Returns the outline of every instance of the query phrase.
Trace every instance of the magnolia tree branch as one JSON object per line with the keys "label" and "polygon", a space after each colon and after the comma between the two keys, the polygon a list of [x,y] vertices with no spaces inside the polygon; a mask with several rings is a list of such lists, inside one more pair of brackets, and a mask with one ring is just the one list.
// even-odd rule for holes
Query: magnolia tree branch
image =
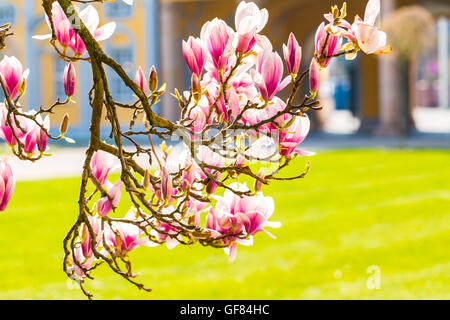
{"label": "magnolia tree branch", "polygon": [[[380,32],[358,32],[358,28],[372,28],[379,9],[378,0],[370,0],[366,22],[357,17],[353,26],[346,22],[346,6],[333,8],[326,17],[329,23],[319,25],[315,41],[315,54],[308,69],[300,70],[301,48],[292,33],[283,49],[288,75],[283,79],[283,60],[273,49],[268,38],[259,33],[267,22],[268,12],[252,3],[239,3],[236,15],[236,32],[219,18],[206,22],[199,38],[190,37],[181,47],[192,76],[190,90],[180,93],[177,89],[172,95],[180,108],[180,119],[174,122],[159,116],[153,109],[167,89],[159,81],[156,68],[152,67],[148,79],[140,67],[132,80],[121,65],[105,53],[99,42],[112,36],[116,24],[108,23],[98,28],[98,12],[89,4],[80,13],[73,3],[85,4],[104,1],[43,0],[42,5],[52,34],[34,37],[39,40],[48,39],[60,59],[68,63],[64,73],[63,82],[67,99],[31,112],[23,111],[19,101],[25,91],[28,71],[22,73],[22,66],[16,58],[6,57],[0,63],[0,83],[6,99],[0,114],[0,135],[11,147],[13,153],[22,160],[36,161],[47,154],[47,139],[74,141],[66,136],[70,116],[65,116],[60,126],[60,135],[51,136],[49,117],[57,107],[72,103],[76,80],[76,64],[90,63],[93,85],[89,93],[91,111],[88,145],[82,171],[77,218],[63,240],[64,254],[63,269],[70,278],[79,283],[82,291],[89,299],[93,296],[85,287],[86,279],[93,279],[92,272],[103,264],[141,290],[152,291],[136,280],[129,253],[138,247],[165,245],[170,249],[179,244],[188,245],[198,244],[224,249],[231,262],[235,258],[237,245],[252,245],[254,235],[271,227],[279,227],[280,223],[269,221],[274,209],[273,199],[263,195],[261,189],[273,181],[280,182],[304,178],[311,168],[309,162],[293,176],[282,174],[297,158],[313,154],[297,148],[309,133],[309,119],[306,113],[322,109],[317,97],[320,80],[320,70],[326,68],[332,59],[342,56],[352,58],[361,50],[367,53],[387,53],[388,47],[379,47],[380,39],[365,39],[361,35],[380,36]],[[117,101],[110,90],[106,69],[111,69],[136,98],[131,104]],[[128,128],[124,132],[117,109],[132,110]],[[109,123],[111,144],[104,142],[101,135],[102,114]],[[294,104],[302,86],[308,76],[310,90],[299,105]],[[118,218],[124,206],[119,204],[123,193],[133,204],[123,218]],[[119,162],[120,177],[114,184],[107,179]],[[10,167],[1,164],[0,173],[6,179],[13,179]],[[9,25],[0,27],[0,45],[10,31]],[[287,100],[278,99],[277,94],[286,88],[290,90]],[[243,177],[253,182],[252,188],[240,182]],[[13,187],[5,191],[6,203],[12,193]],[[144,129],[134,128],[141,118]],[[159,148],[153,143],[156,138],[163,141]],[[249,21],[256,27],[248,29],[246,25]],[[149,144],[143,144],[139,138],[145,138]],[[148,162],[138,161],[139,156]]]}

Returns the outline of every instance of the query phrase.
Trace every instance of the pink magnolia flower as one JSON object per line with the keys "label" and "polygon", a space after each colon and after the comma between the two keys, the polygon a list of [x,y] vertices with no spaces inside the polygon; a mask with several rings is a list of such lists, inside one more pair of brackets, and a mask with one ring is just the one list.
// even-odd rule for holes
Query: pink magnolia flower
{"label": "pink magnolia flower", "polygon": [[289,76],[282,80],[283,72],[283,64],[281,59],[279,55],[275,52],[263,51],[258,57],[257,66],[257,70],[253,70],[253,79],[256,85],[260,91],[261,96],[264,100],[269,101],[275,96],[275,94],[284,89],[290,82]]}
{"label": "pink magnolia flower", "polygon": [[139,87],[145,95],[148,95],[148,86],[146,77],[141,67],[140,66],[138,70],[136,73],[134,81]]}
{"label": "pink magnolia flower", "polygon": [[315,48],[317,57],[320,58],[319,63],[321,67],[326,68],[331,61],[331,57],[337,54],[341,48],[342,42],[342,37],[338,35],[332,33],[329,25],[326,26],[323,22],[318,28],[316,32],[315,41]]}
{"label": "pink magnolia flower", "polygon": [[160,224],[153,233],[160,242],[164,242],[165,243],[167,248],[170,250],[176,247],[179,243],[177,239],[178,230],[174,227],[167,223],[163,222],[160,223]]}
{"label": "pink magnolia flower", "polygon": [[[82,228],[81,233],[82,240],[81,245],[82,252],[83,256],[89,258],[93,256],[92,245],[92,238],[87,225],[83,223],[81,227]],[[101,219],[97,216],[88,216],[89,223],[95,235],[95,247],[99,246],[102,240]]]}
{"label": "pink magnolia flower", "polygon": [[[112,249],[116,249],[123,256],[130,252],[136,248],[143,245],[153,247],[159,245],[153,242],[152,242],[146,237],[141,235],[145,234],[137,225],[129,223],[121,222],[113,222],[111,227],[107,224],[104,231],[105,239],[107,245]],[[136,219],[134,211],[130,210],[123,219],[128,220],[134,220]]]}
{"label": "pink magnolia flower", "polygon": [[[35,130],[37,130],[37,141],[36,146],[39,152],[45,152],[47,148],[47,143],[48,137],[44,130],[42,130],[39,126],[35,125]],[[50,119],[48,115],[42,120],[41,116],[37,114],[36,121],[42,125],[44,129],[48,132],[50,128]]]}
{"label": "pink magnolia flower", "polygon": [[309,78],[310,90],[312,93],[316,93],[319,89],[320,83],[320,67],[316,59],[314,58],[313,57],[310,67],[309,74]]}
{"label": "pink magnolia flower", "polygon": [[[314,154],[314,153],[308,151],[300,150],[296,149],[299,144],[302,143],[308,134],[310,129],[310,122],[308,117],[306,115],[302,116],[296,116],[294,121],[287,128],[280,130],[279,135],[280,154],[287,157],[294,153],[305,156],[310,156]],[[280,125],[288,124],[291,120],[291,115],[285,115],[277,119]]]}
{"label": "pink magnolia flower", "polygon": [[195,132],[201,132],[205,126],[207,122],[207,116],[202,108],[198,105],[194,107],[189,111],[189,116],[192,129]]}
{"label": "pink magnolia flower", "polygon": [[7,93],[11,99],[15,99],[18,95],[19,91],[24,85],[29,73],[28,68],[24,73],[21,62],[14,56],[10,57],[5,55],[0,64],[0,77],[2,77],[5,87]]}
{"label": "pink magnolia flower", "polygon": [[[232,261],[236,258],[236,243],[247,245],[253,245],[253,235],[261,231],[266,233],[271,237],[275,237],[263,228],[268,227],[279,228],[281,223],[268,221],[274,211],[274,200],[270,197],[264,197],[261,192],[256,195],[251,197],[247,196],[240,197],[227,188],[223,197],[217,196],[215,197],[217,201],[215,208],[208,213],[207,220],[207,228],[218,232],[223,235],[231,235],[227,240],[232,243],[230,247],[225,250],[229,256],[229,260]],[[237,191],[245,191],[249,188],[244,184],[232,183],[229,187]],[[241,233],[248,235],[248,239],[243,240],[232,236]]]}
{"label": "pink magnolia flower", "polygon": [[113,168],[114,160],[113,156],[105,151],[100,150],[95,152],[92,158],[90,163],[91,169],[93,174],[102,185],[105,184],[106,179],[109,173]]}
{"label": "pink magnolia flower", "polygon": [[[73,250],[70,256],[71,267],[68,268],[68,272],[71,273],[70,278],[75,281],[80,282],[86,275],[83,269],[88,270],[90,269],[94,261],[94,256],[92,255],[88,257],[84,256],[82,247],[78,244]],[[82,267],[80,269],[79,265]]]}
{"label": "pink magnolia flower", "polygon": [[11,168],[9,164],[5,161],[1,161],[0,164],[0,211],[4,211],[6,208],[13,193],[15,186],[15,178]]}
{"label": "pink magnolia flower", "polygon": [[[99,21],[99,15],[96,9],[91,5],[90,5],[81,11],[79,15],[82,21],[93,36],[97,42],[103,41],[111,37],[114,32],[116,28],[116,22],[111,22],[106,24],[99,28],[98,29]],[[73,51],[75,55],[81,57],[86,53],[86,48],[83,42],[78,34],[75,34],[71,42],[70,46]]]}
{"label": "pink magnolia flower", "polygon": [[383,54],[390,53],[392,49],[391,46],[387,45],[387,37],[385,32],[379,30],[374,26],[376,19],[379,14],[380,10],[380,0],[369,0],[366,7],[364,18],[364,20],[362,20],[357,16],[353,25],[352,26],[352,30],[354,33],[358,45],[362,51],[368,54]]}
{"label": "pink magnolia flower", "polygon": [[32,155],[36,149],[38,140],[40,135],[40,130],[39,128],[36,124],[25,136],[23,143],[24,143],[24,150],[28,155]]}
{"label": "pink magnolia flower", "polygon": [[206,22],[203,26],[201,32],[200,38],[205,46],[209,53],[212,64],[218,69],[223,69],[227,65],[228,59],[234,52],[233,44],[234,34],[233,30],[222,20],[216,18],[211,21]]}
{"label": "pink magnolia flower", "polygon": [[[16,140],[15,136],[20,139],[23,139],[28,132],[34,128],[34,124],[31,120],[21,116],[17,117],[20,127],[25,131],[23,131],[16,126],[16,122],[11,114],[10,116],[11,124],[10,126],[7,122],[8,109],[4,103],[0,103],[0,137],[5,140],[9,146],[13,146],[17,144],[17,140]],[[23,112],[20,107],[18,111]]]}
{"label": "pink magnolia flower", "polygon": [[286,64],[287,68],[287,72],[290,74],[297,74],[299,71],[302,55],[302,49],[299,45],[293,33],[290,33],[290,34],[287,45],[283,44],[283,49],[284,57]]}
{"label": "pink magnolia flower", "polygon": [[[81,26],[76,26],[76,21],[72,25],[67,18],[58,2],[54,2],[52,6],[52,18],[58,41],[64,48],[70,47],[76,56],[79,57],[83,56],[86,52],[86,47],[79,35],[73,31],[73,27],[77,28]],[[98,42],[105,40],[111,37],[116,28],[116,22],[111,22],[106,24],[99,28],[98,29],[99,21],[99,15],[96,9],[91,4],[80,12],[79,17],[93,36]],[[39,40],[49,39],[52,34],[48,34],[44,35],[39,35],[32,37]],[[46,17],[48,25],[50,26],[50,20]]]}
{"label": "pink magnolia flower", "polygon": [[[66,16],[63,10],[58,2],[53,2],[52,7],[52,19],[55,30],[56,36],[58,41],[65,50],[70,46],[71,40],[75,33],[70,22]],[[34,39],[43,40],[51,38],[51,34],[46,34],[44,35],[37,35],[33,36]],[[51,23],[49,18],[46,14],[45,18],[48,25],[51,29]]]}
{"label": "pink magnolia flower", "polygon": [[74,66],[71,61],[65,68],[63,76],[63,82],[66,96],[68,97],[72,97],[74,93],[75,89],[76,79],[76,71]]}
{"label": "pink magnolia flower", "polygon": [[186,62],[192,74],[194,74],[200,77],[206,62],[207,56],[204,48],[202,43],[200,39],[192,37],[189,37],[186,43],[183,39],[182,45],[183,55]]}
{"label": "pink magnolia flower", "polygon": [[235,17],[235,25],[237,32],[237,38],[236,51],[246,53],[252,49],[257,41],[257,34],[264,28],[267,23],[268,19],[268,13],[267,9],[260,9],[256,4],[251,2],[249,3],[242,1],[238,6]]}
{"label": "pink magnolia flower", "polygon": [[107,181],[108,188],[108,193],[111,198],[111,202],[107,197],[103,197],[97,201],[97,209],[99,213],[102,217],[106,216],[114,207],[115,209],[120,201],[120,200],[123,187],[123,183],[120,179],[113,185]]}

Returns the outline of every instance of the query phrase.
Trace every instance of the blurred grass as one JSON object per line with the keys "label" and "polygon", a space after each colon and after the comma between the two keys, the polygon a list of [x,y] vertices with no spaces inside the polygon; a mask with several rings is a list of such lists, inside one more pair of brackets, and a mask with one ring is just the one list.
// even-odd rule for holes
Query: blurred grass
{"label": "blurred grass", "polygon": [[[312,169],[306,179],[282,183],[275,183],[264,191],[275,198],[276,211],[271,220],[283,222],[283,228],[270,230],[278,237],[275,241],[262,234],[257,234],[254,247],[239,246],[236,262],[229,264],[222,250],[199,247],[178,247],[170,251],[165,248],[138,248],[133,254],[134,270],[142,273],[138,279],[154,289],[150,294],[139,291],[124,280],[114,275],[105,266],[93,273],[96,279],[87,285],[96,299],[450,299],[450,151],[419,150],[415,151],[345,150],[320,153],[311,159]],[[0,299],[81,299],[85,298],[62,271],[62,238],[75,219],[79,178],[30,182],[19,182],[7,211],[0,214]],[[368,278],[367,267],[377,265],[381,272],[381,289],[369,290],[365,284]],[[290,175],[302,170],[305,160],[300,158],[290,170]]]}

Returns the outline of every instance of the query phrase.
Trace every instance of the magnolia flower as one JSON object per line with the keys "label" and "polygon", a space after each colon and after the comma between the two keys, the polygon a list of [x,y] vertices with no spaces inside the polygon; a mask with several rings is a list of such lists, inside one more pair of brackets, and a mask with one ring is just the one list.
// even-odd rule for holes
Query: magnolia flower
{"label": "magnolia flower", "polygon": [[[35,126],[39,128],[38,132],[37,143],[37,147],[38,151],[43,152],[45,152],[47,148],[47,142],[48,138],[47,133],[38,126]],[[40,123],[47,132],[50,130],[50,119],[48,115],[42,120],[41,116],[37,114],[36,120],[39,124]]]}
{"label": "magnolia flower", "polygon": [[237,51],[245,53],[251,50],[255,44],[259,39],[257,34],[264,28],[267,23],[268,19],[268,13],[267,9],[260,9],[256,4],[251,2],[249,3],[242,1],[239,5],[236,12],[235,19],[235,25],[237,32],[237,39],[236,49]]}
{"label": "magnolia flower", "polygon": [[[82,252],[84,257],[89,257],[93,256],[92,245],[92,240],[91,235],[87,226],[84,222],[81,227],[81,236],[82,240],[81,245]],[[88,216],[89,223],[93,232],[95,235],[95,247],[99,246],[102,240],[101,219],[98,215],[94,216]]]}
{"label": "magnolia flower", "polygon": [[352,26],[352,30],[356,38],[358,46],[360,47],[362,51],[368,54],[383,54],[390,53],[392,49],[391,46],[387,45],[387,37],[385,32],[379,30],[374,26],[376,19],[380,12],[380,0],[369,0],[366,7],[364,18],[363,20],[357,16],[353,25]]}
{"label": "magnolia flower", "polygon": [[[159,245],[150,241],[146,236],[142,236],[144,233],[138,226],[130,223],[120,222],[113,222],[111,227],[107,224],[104,231],[106,244],[112,249],[116,249],[123,256],[138,247],[143,245],[151,247]],[[135,212],[131,209],[124,217],[125,220],[136,220]]]}
{"label": "magnolia flower", "polygon": [[284,78],[286,79],[281,80],[283,75],[283,64],[281,59],[279,55],[275,52],[263,51],[258,57],[257,70],[252,70],[253,74],[253,79],[256,85],[260,91],[261,95],[264,100],[269,101],[273,98],[275,94],[284,89],[290,82],[289,77]]}
{"label": "magnolia flower", "polygon": [[[47,142],[48,138],[47,133],[38,125],[34,123],[28,127],[30,128],[26,134],[23,140],[24,146],[24,151],[30,155],[34,153],[35,149],[41,152],[45,152],[47,148]],[[42,117],[38,114],[36,117],[36,122],[42,125],[42,126],[47,132],[50,128],[50,119],[48,115],[42,121]],[[36,112],[34,110],[30,112],[32,114]]]}
{"label": "magnolia flower", "polygon": [[15,187],[15,178],[11,168],[9,164],[5,161],[1,161],[0,164],[0,212],[5,210],[12,195]]}
{"label": "magnolia flower", "polygon": [[97,150],[94,154],[90,162],[90,166],[93,174],[95,177],[102,185],[105,184],[106,179],[110,171],[113,169],[114,159],[112,155],[102,150]]}
{"label": "magnolia flower", "polygon": [[78,245],[74,247],[73,251],[70,255],[70,260],[71,266],[67,269],[70,274],[70,278],[75,281],[79,283],[86,275],[83,269],[88,270],[90,269],[94,260],[94,256],[92,255],[88,257],[84,256],[82,247],[78,243]]}
{"label": "magnolia flower", "polygon": [[[52,20],[56,36],[58,41],[65,50],[70,46],[71,40],[75,33],[70,22],[66,16],[62,8],[56,0],[52,5],[52,11],[51,9],[52,16]],[[33,36],[34,39],[43,40],[51,38],[51,34],[46,34],[44,35],[37,35]],[[48,25],[51,29],[51,22],[48,16],[45,14],[45,18]]]}
{"label": "magnolia flower", "polygon": [[73,96],[75,90],[76,76],[76,71],[74,66],[71,61],[65,68],[63,76],[63,82],[66,96],[70,98],[71,97]]}
{"label": "magnolia flower", "polygon": [[189,37],[186,43],[183,39],[182,45],[183,55],[186,62],[192,74],[194,74],[200,77],[206,62],[207,56],[202,44],[201,40],[197,38]]}
{"label": "magnolia flower", "polygon": [[[314,155],[314,153],[307,151],[296,149],[299,144],[304,141],[309,132],[310,128],[310,121],[307,115],[302,116],[296,116],[293,122],[286,128],[281,129],[279,135],[280,154],[287,157],[294,153],[305,156],[309,156]],[[277,119],[280,125],[285,125],[291,122],[293,116],[285,115]]]}
{"label": "magnolia flower", "polygon": [[24,90],[24,85],[29,73],[28,68],[24,73],[21,62],[14,56],[10,57],[5,55],[0,64],[0,76],[3,80],[7,94],[11,99],[15,99],[21,90],[21,95]]}
{"label": "magnolia flower", "polygon": [[209,53],[211,61],[215,68],[219,69],[223,69],[227,65],[228,59],[234,52],[233,44],[234,34],[233,30],[222,20],[216,18],[211,21],[205,23],[202,28],[200,37],[202,41]]}
{"label": "magnolia flower", "polygon": [[338,53],[341,47],[342,43],[342,37],[338,35],[332,33],[329,25],[326,26],[323,22],[318,28],[316,32],[315,39],[315,49],[318,60],[319,65],[324,68],[328,66],[330,62],[332,57]]}
{"label": "magnolia flower", "polygon": [[299,70],[302,56],[302,49],[299,45],[293,33],[290,33],[290,34],[287,45],[283,44],[283,49],[284,57],[286,64],[287,68],[287,72],[290,74],[297,74]]}
{"label": "magnolia flower", "polygon": [[107,184],[108,194],[111,199],[111,202],[108,197],[103,197],[97,201],[97,209],[99,213],[102,217],[106,216],[113,208],[116,208],[120,200],[123,187],[123,183],[120,179],[113,185],[107,181],[106,184]]}
{"label": "magnolia flower", "polygon": [[148,86],[146,77],[141,67],[140,66],[138,70],[136,73],[134,81],[139,87],[146,96],[148,93]]}
{"label": "magnolia flower", "polygon": [[[281,226],[281,222],[272,222],[268,221],[274,211],[274,200],[270,197],[264,197],[261,192],[256,195],[251,197],[247,196],[240,196],[227,189],[222,197],[216,196],[217,203],[214,209],[209,212],[207,218],[207,228],[218,232],[224,235],[230,235],[229,241],[233,242],[230,247],[225,250],[229,257],[230,262],[234,260],[236,256],[236,243],[247,245],[253,245],[253,239],[251,236],[261,231],[266,233],[271,237],[275,237],[263,228],[268,227],[277,228]],[[234,190],[239,191],[247,191],[249,190],[246,184],[232,183],[229,187]],[[232,236],[241,232],[249,236],[248,240],[244,240]]]}
{"label": "magnolia flower", "polygon": [[[69,46],[77,57],[83,56],[87,50],[80,36],[72,30],[75,28],[80,28],[76,25],[76,21],[69,26],[65,21],[69,21],[68,20],[61,7],[58,2],[53,2],[52,9],[52,19],[54,24],[55,32],[60,43],[63,47]],[[99,15],[96,9],[91,5],[89,5],[79,13],[79,17],[98,43],[111,37],[116,28],[116,22],[111,22],[106,24],[99,28],[98,29],[99,21]],[[39,35],[32,37],[39,40],[52,38],[50,33],[45,35]],[[47,18],[47,23],[51,26],[49,19]],[[56,21],[53,19],[56,15]],[[67,39],[71,39],[68,43]]]}
{"label": "magnolia flower", "polygon": [[[7,121],[8,109],[4,103],[0,103],[0,137],[5,140],[5,141],[9,146],[13,146],[17,144],[16,136],[20,140],[32,129],[34,128],[34,123],[29,119],[22,116],[19,116],[16,118],[21,128],[20,129],[16,126],[16,122],[11,113],[10,118],[10,125]],[[17,108],[19,112],[23,112],[21,108]],[[22,129],[25,131],[20,130]]]}

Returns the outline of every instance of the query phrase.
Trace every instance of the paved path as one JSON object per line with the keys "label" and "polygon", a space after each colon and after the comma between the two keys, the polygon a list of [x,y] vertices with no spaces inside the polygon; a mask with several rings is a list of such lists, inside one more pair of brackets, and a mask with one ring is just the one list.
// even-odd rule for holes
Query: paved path
{"label": "paved path", "polygon": [[[313,151],[318,151],[326,149],[355,148],[380,148],[378,147],[397,148],[400,146],[408,148],[437,148],[450,150],[450,134],[415,134],[405,140],[400,140],[397,138],[382,138],[354,135],[342,135],[322,134],[312,134],[306,139],[302,145],[303,148]],[[27,161],[21,161],[10,155],[6,156],[14,171],[17,180],[33,180],[57,178],[68,177],[73,177],[81,175],[85,152],[85,148],[55,148],[52,153],[52,157],[46,157],[34,163]],[[144,165],[149,162],[145,158],[141,158],[137,161]]]}

